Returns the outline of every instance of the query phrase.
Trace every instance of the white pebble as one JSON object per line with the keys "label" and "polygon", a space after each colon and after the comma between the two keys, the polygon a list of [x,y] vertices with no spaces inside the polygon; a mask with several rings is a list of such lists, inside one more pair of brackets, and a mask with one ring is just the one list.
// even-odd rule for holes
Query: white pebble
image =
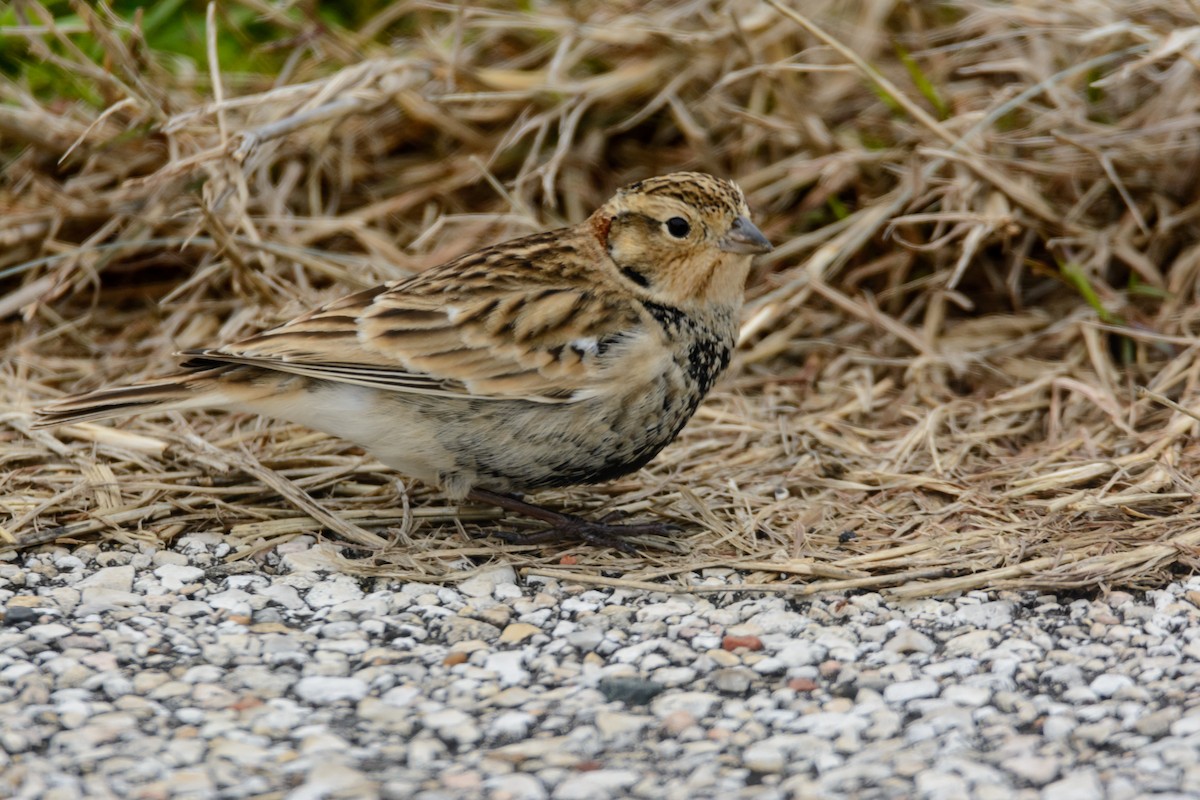
{"label": "white pebble", "polygon": [[326,705],[346,700],[357,701],[365,697],[369,689],[368,684],[360,679],[349,677],[319,676],[308,676],[297,681],[293,688],[297,696],[306,701],[318,705]]}
{"label": "white pebble", "polygon": [[940,687],[937,681],[930,679],[917,679],[890,684],[884,690],[884,697],[887,702],[894,703],[905,703],[918,699],[936,697],[940,691]]}
{"label": "white pebble", "polygon": [[1104,673],[1099,675],[1090,683],[1089,687],[1098,697],[1103,698],[1111,697],[1121,690],[1133,686],[1134,682],[1130,677],[1120,674]]}
{"label": "white pebble", "polygon": [[184,566],[173,564],[165,564],[154,570],[154,575],[159,578],[164,588],[170,591],[176,591],[186,585],[194,583],[202,579],[205,571],[195,566]]}

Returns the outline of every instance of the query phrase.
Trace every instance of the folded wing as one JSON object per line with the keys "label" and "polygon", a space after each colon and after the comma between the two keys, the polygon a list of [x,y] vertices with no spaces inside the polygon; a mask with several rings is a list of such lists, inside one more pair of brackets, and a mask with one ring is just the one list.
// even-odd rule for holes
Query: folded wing
{"label": "folded wing", "polygon": [[387,391],[487,399],[520,399],[545,403],[568,403],[603,380],[604,356],[618,342],[644,330],[644,322],[633,305],[606,292],[565,283],[468,279],[449,271],[440,275],[427,275],[351,295],[262,334],[219,348],[189,351],[185,368],[208,368],[220,363],[249,365],[318,379],[359,385]]}

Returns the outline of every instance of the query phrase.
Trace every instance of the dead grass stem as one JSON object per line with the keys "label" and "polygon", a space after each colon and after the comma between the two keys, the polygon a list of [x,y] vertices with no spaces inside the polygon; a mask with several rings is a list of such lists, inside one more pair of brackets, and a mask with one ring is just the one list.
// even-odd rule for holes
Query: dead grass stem
{"label": "dead grass stem", "polygon": [[[280,75],[233,74],[219,62],[222,13],[207,16],[206,63],[184,68],[146,47],[134,24],[86,3],[68,25],[31,0],[13,4],[20,24],[0,33],[49,67],[90,82],[103,103],[49,97],[13,78],[0,76],[0,321],[6,358],[0,404],[0,549],[99,538],[159,545],[191,531],[223,531],[244,559],[301,534],[325,535],[342,544],[345,570],[420,580],[454,580],[495,559],[513,563],[530,574],[600,586],[675,592],[735,591],[708,579],[735,569],[739,589],[795,595],[870,589],[908,596],[992,588],[1150,588],[1195,569],[1200,551],[1198,297],[1200,289],[1200,38],[1192,4],[1182,0],[911,4],[704,0],[683,2],[544,4],[529,14],[504,4],[396,3],[354,31],[320,24],[300,11],[244,0],[291,50]],[[498,518],[492,510],[456,509],[340,442],[293,426],[208,414],[29,431],[30,409],[56,394],[163,372],[175,351],[248,333],[337,294],[432,266],[475,245],[581,218],[624,181],[686,167],[739,178],[776,249],[751,284],[738,360],[679,441],[645,471],[605,486],[546,493],[538,499],[580,511],[661,514],[684,527],[678,540],[637,557],[576,546],[529,548],[481,538]]]}

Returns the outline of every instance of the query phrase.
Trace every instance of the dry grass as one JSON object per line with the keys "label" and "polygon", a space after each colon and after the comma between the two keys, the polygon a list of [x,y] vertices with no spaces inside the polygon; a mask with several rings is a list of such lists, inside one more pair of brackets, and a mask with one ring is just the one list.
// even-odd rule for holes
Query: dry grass
{"label": "dry grass", "polygon": [[[339,30],[257,0],[238,0],[264,15],[293,51],[283,75],[223,75],[219,63],[168,69],[128,24],[78,2],[82,24],[65,31],[33,1],[15,3],[27,25],[0,34],[29,42],[30,53],[94,83],[106,108],[36,98],[14,81],[0,78],[0,317],[6,356],[0,402],[0,536],[16,546],[89,537],[162,543],[191,530],[224,530],[245,558],[303,532],[347,542],[347,570],[449,581],[492,559],[593,583],[682,589],[707,568],[735,567],[754,588],[797,594],[864,587],[914,595],[992,587],[1152,587],[1195,568],[1200,546],[1197,325],[1200,278],[1200,29],[1186,0],[921,4],[804,2],[804,16],[773,0],[545,4],[537,14],[432,1],[399,3],[358,30]],[[633,557],[574,545],[529,549],[478,537],[496,523],[494,512],[458,513],[425,487],[408,486],[346,444],[302,429],[246,418],[204,414],[30,432],[30,408],[53,395],[164,371],[173,351],[247,333],[340,292],[430,266],[480,243],[580,218],[623,182],[683,167],[737,177],[778,250],[755,272],[739,356],[729,376],[678,441],[648,469],[609,485],[538,495],[573,509],[666,515],[684,525],[676,546]],[[86,56],[81,42],[100,42],[102,56]]]}

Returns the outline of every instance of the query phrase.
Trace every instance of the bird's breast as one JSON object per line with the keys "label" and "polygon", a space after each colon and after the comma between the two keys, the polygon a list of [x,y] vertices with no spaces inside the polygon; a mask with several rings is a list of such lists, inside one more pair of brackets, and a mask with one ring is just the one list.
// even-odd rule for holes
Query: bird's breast
{"label": "bird's breast", "polygon": [[683,314],[660,313],[665,322],[619,338],[596,353],[596,380],[567,403],[540,403],[527,400],[462,399],[461,403],[440,404],[425,411],[437,419],[438,442],[447,452],[455,454],[455,466],[445,473],[461,475],[463,482],[499,491],[524,490],[602,482],[636,471],[651,460],[678,435],[729,362],[733,346],[733,326],[706,325]]}

